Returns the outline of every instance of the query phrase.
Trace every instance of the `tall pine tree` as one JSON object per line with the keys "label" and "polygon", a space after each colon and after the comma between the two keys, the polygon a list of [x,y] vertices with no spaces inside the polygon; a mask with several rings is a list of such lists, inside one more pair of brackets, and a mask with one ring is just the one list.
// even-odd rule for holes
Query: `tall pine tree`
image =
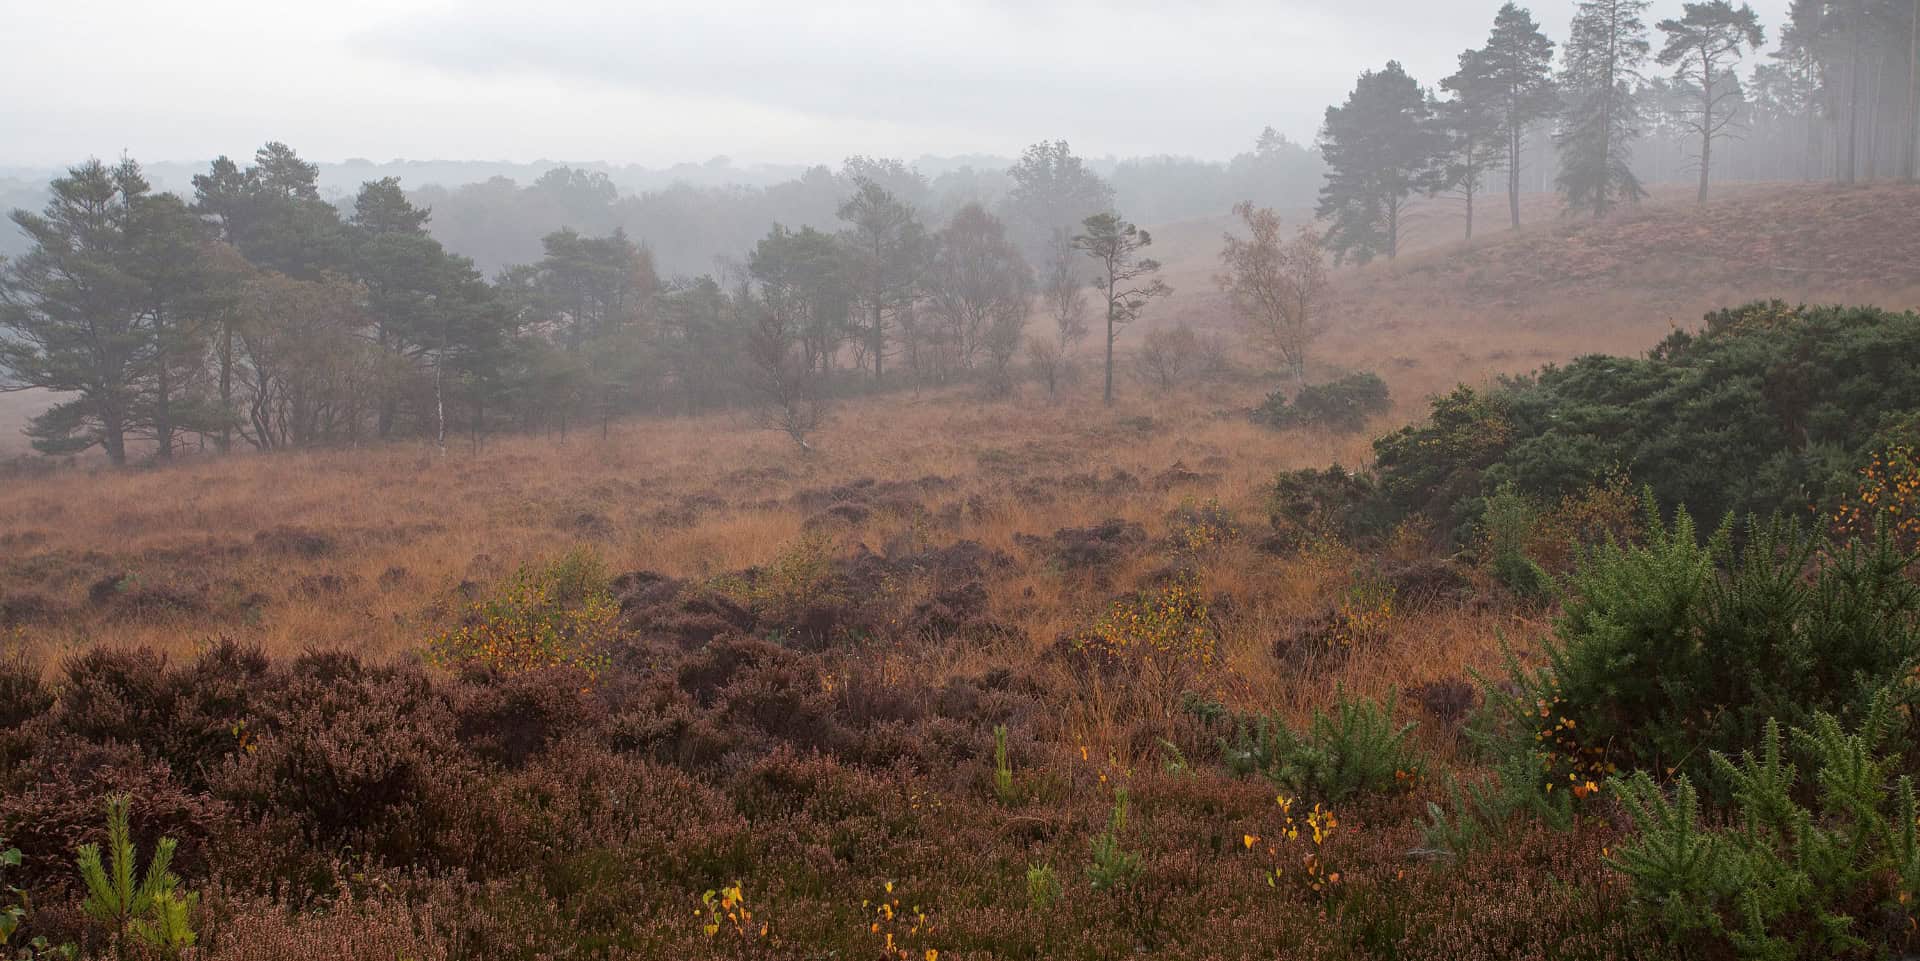
{"label": "tall pine tree", "polygon": [[1500,119],[1500,128],[1505,142],[1508,203],[1512,227],[1518,227],[1521,221],[1519,201],[1528,134],[1540,122],[1552,116],[1560,108],[1560,97],[1552,74],[1553,42],[1546,37],[1527,10],[1509,1],[1498,12],[1486,47],[1480,52],[1485,89],[1475,91],[1471,96],[1491,102]]}
{"label": "tall pine tree", "polygon": [[1318,217],[1331,221],[1325,240],[1337,263],[1351,257],[1362,264],[1381,254],[1391,259],[1397,255],[1402,212],[1411,193],[1431,188],[1436,162],[1444,143],[1432,121],[1434,110],[1431,97],[1395,60],[1381,70],[1364,72],[1342,106],[1328,107],[1318,143],[1329,168],[1317,208]]}
{"label": "tall pine tree", "polygon": [[1555,141],[1562,159],[1557,184],[1568,208],[1603,216],[1621,202],[1635,202],[1646,195],[1630,165],[1632,141],[1640,134],[1640,114],[1633,93],[1650,50],[1643,14],[1649,0],[1581,0],[1565,48],[1561,83],[1566,99]]}
{"label": "tall pine tree", "polygon": [[1465,204],[1465,237],[1470,240],[1473,236],[1475,201],[1488,174],[1499,167],[1508,157],[1503,114],[1494,98],[1490,66],[1484,50],[1468,50],[1459,55],[1459,71],[1441,81],[1441,88],[1451,93],[1452,98],[1437,105],[1435,118],[1440,128],[1441,146],[1440,162],[1430,186],[1437,190],[1455,190],[1462,194]]}
{"label": "tall pine tree", "polygon": [[1659,64],[1676,67],[1675,82],[1689,104],[1679,118],[1683,125],[1699,137],[1697,202],[1704,203],[1708,195],[1714,143],[1736,119],[1743,100],[1743,90],[1731,66],[1740,59],[1743,48],[1758,48],[1765,38],[1756,13],[1747,3],[1736,9],[1726,0],[1684,4],[1684,17],[1659,21],[1658,28],[1668,38],[1658,57]]}

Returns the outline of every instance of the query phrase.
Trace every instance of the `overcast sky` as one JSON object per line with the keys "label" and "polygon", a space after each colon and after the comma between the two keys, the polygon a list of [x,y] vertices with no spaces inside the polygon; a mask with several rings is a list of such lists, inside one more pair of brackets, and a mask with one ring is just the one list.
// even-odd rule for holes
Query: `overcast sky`
{"label": "overcast sky", "polygon": [[[247,155],[267,139],[285,140],[311,159],[599,160],[659,166],[727,154],[738,162],[836,162],[845,155],[1012,154],[1036,139],[1066,138],[1085,155],[1181,154],[1219,160],[1246,148],[1265,124],[1308,141],[1326,105],[1342,97],[1359,71],[1396,57],[1429,86],[1451,70],[1458,50],[1483,42],[1498,0],[946,0],[932,3],[711,0],[325,0],[0,0],[0,164],[57,165],[126,152],[147,162]],[[1537,0],[1531,7],[1556,42],[1565,36],[1573,0]],[[1773,40],[1788,0],[1755,2]],[[1678,13],[1680,0],[1656,0],[1650,20]]]}

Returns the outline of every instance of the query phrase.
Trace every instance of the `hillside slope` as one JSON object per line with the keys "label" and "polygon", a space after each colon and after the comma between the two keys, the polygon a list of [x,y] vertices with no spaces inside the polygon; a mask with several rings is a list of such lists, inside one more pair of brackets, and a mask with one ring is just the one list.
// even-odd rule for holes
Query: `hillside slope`
{"label": "hillside slope", "polygon": [[[1339,269],[1317,360],[1327,368],[1376,368],[1401,390],[1430,391],[1592,352],[1639,354],[1672,326],[1691,326],[1708,310],[1757,299],[1873,304],[1901,310],[1920,302],[1920,186],[1891,184],[1839,187],[1822,184],[1754,184],[1721,187],[1707,204],[1696,204],[1686,191],[1664,190],[1603,220],[1563,218],[1553,196],[1527,197],[1519,231],[1489,225],[1470,242],[1458,240],[1459,202],[1446,199],[1418,201],[1409,210],[1408,252],[1395,261]],[[1170,225],[1154,232],[1175,297],[1152,322],[1226,328],[1233,324],[1213,280],[1221,236],[1233,223],[1224,218]]]}

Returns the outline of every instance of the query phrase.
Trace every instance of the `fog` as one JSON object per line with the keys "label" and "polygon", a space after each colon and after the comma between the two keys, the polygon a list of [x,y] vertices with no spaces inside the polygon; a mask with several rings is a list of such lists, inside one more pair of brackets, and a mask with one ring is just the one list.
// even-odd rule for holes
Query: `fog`
{"label": "fog", "polygon": [[[1427,84],[1452,71],[1456,52],[1483,41],[1495,4],[1474,0],[1391,0],[1362,4],[1317,0],[1208,0],[1183,4],[988,0],[937,5],[616,2],[589,0],[535,4],[479,0],[345,0],[322,7],[255,0],[117,0],[77,5],[4,0],[0,16],[15,44],[0,64],[0,165],[55,167],[124,151],[149,162],[244,155],[268,139],[290,142],[315,159],[375,158],[598,161],[663,167],[725,155],[744,163],[827,164],[845,156],[1012,155],[1039,138],[1065,138],[1086,156],[1187,155],[1224,162],[1269,124],[1296,141],[1312,142],[1325,106],[1338,101],[1359,71],[1398,57]],[[1548,35],[1563,39],[1572,4],[1535,4]],[[1786,0],[1754,4],[1770,27],[1785,17]],[[1680,13],[1679,0],[1659,0],[1647,21]]]}

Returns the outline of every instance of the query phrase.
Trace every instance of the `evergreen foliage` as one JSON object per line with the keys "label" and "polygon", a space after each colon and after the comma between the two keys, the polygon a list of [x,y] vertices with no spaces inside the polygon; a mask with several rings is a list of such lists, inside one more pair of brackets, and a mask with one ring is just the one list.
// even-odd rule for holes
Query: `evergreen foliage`
{"label": "evergreen foliage", "polygon": [[1646,194],[1631,166],[1631,143],[1641,134],[1636,89],[1642,78],[1640,71],[1651,51],[1643,15],[1649,0],[1583,0],[1579,3],[1564,50],[1564,66],[1560,83],[1566,99],[1554,143],[1560,152],[1560,171],[1556,180],[1568,209],[1603,216],[1622,202],[1636,202]]}
{"label": "evergreen foliage", "polygon": [[193,946],[197,938],[189,918],[199,899],[196,893],[179,894],[177,878],[168,870],[177,844],[172,838],[160,838],[144,874],[140,874],[129,825],[130,800],[122,794],[106,800],[108,839],[105,856],[97,843],[78,847],[76,863],[88,895],[82,906],[88,916],[108,930],[118,946],[136,943],[171,956]]}
{"label": "evergreen foliage", "polygon": [[1432,96],[1407,74],[1399,61],[1390,61],[1383,70],[1363,72],[1343,105],[1327,108],[1319,145],[1329,167],[1316,215],[1330,222],[1325,242],[1337,265],[1349,259],[1365,264],[1380,255],[1393,259],[1398,251],[1403,207],[1411,194],[1432,188],[1434,168],[1444,142],[1433,122]]}
{"label": "evergreen foliage", "polygon": [[1862,307],[1791,307],[1775,300],[1708,314],[1702,330],[1675,332],[1643,359],[1592,355],[1481,391],[1462,387],[1432,403],[1429,422],[1406,427],[1375,441],[1377,479],[1387,516],[1427,515],[1465,542],[1490,496],[1504,484],[1537,501],[1550,501],[1584,490],[1622,469],[1634,484],[1648,486],[1665,511],[1684,504],[1696,517],[1801,512],[1853,487],[1855,470],[1885,438],[1883,427],[1920,408],[1920,367],[1909,346],[1920,338],[1920,315]]}
{"label": "evergreen foliage", "polygon": [[1879,699],[1911,699],[1903,681],[1920,657],[1920,589],[1907,576],[1914,560],[1883,538],[1874,543],[1825,544],[1789,522],[1749,523],[1736,534],[1729,520],[1703,545],[1684,510],[1667,524],[1650,507],[1644,545],[1604,545],[1571,579],[1565,609],[1543,651],[1545,665],[1529,670],[1509,655],[1508,684],[1489,686],[1488,700],[1507,720],[1509,736],[1519,745],[1531,740],[1549,767],[1577,781],[1633,769],[1708,777],[1710,751],[1734,752],[1759,742],[1767,724],[1777,719],[1793,726],[1827,713],[1846,720],[1864,718]]}
{"label": "evergreen foliage", "polygon": [[1498,128],[1505,153],[1497,165],[1506,171],[1509,211],[1512,227],[1520,226],[1520,191],[1529,131],[1559,108],[1560,99],[1552,71],[1554,43],[1543,34],[1530,12],[1509,1],[1498,12],[1486,46],[1479,53],[1482,67],[1474,85],[1461,91],[1461,97],[1491,102],[1499,120]]}
{"label": "evergreen foliage", "polygon": [[1371,372],[1359,372],[1325,383],[1303,387],[1290,404],[1283,391],[1274,391],[1252,415],[1254,422],[1277,428],[1301,426],[1322,428],[1343,433],[1354,433],[1364,429],[1369,419],[1391,410],[1389,387],[1379,376]]}
{"label": "evergreen foliage", "polygon": [[1699,794],[1688,778],[1677,779],[1670,796],[1644,771],[1611,781],[1633,821],[1637,833],[1609,862],[1631,880],[1636,904],[1667,938],[1692,948],[1711,948],[1755,961],[1882,956],[1911,930],[1920,878],[1914,785],[1908,775],[1895,776],[1895,757],[1882,752],[1900,725],[1890,700],[1878,699],[1851,732],[1834,715],[1815,713],[1806,727],[1792,729],[1790,754],[1778,721],[1768,721],[1755,750],[1711,754],[1716,776],[1732,787],[1734,822],[1725,828],[1704,825]]}
{"label": "evergreen foliage", "polygon": [[1224,765],[1237,776],[1259,774],[1280,787],[1335,804],[1362,793],[1379,793],[1410,785],[1418,778],[1422,764],[1407,742],[1414,724],[1395,725],[1386,706],[1376,700],[1338,695],[1331,711],[1316,708],[1304,736],[1291,731],[1283,721],[1265,714],[1232,718],[1229,734],[1217,740]]}
{"label": "evergreen foliage", "polygon": [[1128,851],[1121,845],[1120,836],[1126,829],[1130,798],[1125,788],[1116,789],[1114,803],[1106,829],[1094,838],[1091,845],[1091,860],[1086,869],[1090,886],[1096,890],[1114,890],[1125,888],[1138,877],[1143,868],[1140,854]]}

